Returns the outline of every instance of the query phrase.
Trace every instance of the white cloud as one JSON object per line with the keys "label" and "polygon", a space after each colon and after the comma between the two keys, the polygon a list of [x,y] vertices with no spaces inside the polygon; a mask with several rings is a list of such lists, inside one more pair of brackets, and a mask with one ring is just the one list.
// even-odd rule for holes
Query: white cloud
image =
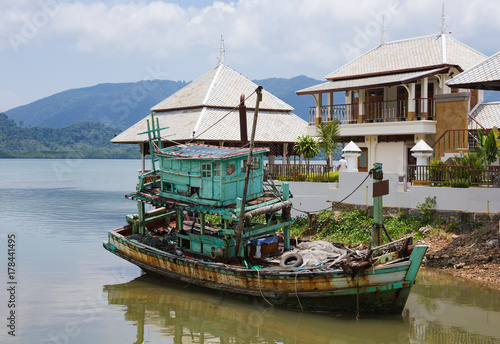
{"label": "white cloud", "polygon": [[[385,15],[388,41],[437,33],[441,15],[441,3],[433,0],[358,0],[354,1],[332,0],[246,0],[217,2],[190,1],[189,5],[163,1],[78,0],[74,1],[52,0],[8,0],[0,5],[0,54],[12,54],[32,49],[42,49],[46,42],[61,42],[61,48],[76,54],[87,54],[97,61],[99,57],[122,60],[134,54],[134,61],[143,58],[145,63],[137,68],[142,70],[144,65],[162,63],[172,66],[172,78],[191,80],[215,65],[220,34],[224,35],[226,46],[226,62],[249,78],[261,78],[277,76],[290,77],[300,74],[321,78],[350,60],[354,56],[375,47],[379,43],[381,15]],[[500,49],[496,38],[500,30],[500,7],[496,2],[485,0],[448,0],[446,9],[448,26],[454,37],[489,56]],[[100,66],[93,65],[95,73]],[[17,36],[14,46],[11,40]]]}

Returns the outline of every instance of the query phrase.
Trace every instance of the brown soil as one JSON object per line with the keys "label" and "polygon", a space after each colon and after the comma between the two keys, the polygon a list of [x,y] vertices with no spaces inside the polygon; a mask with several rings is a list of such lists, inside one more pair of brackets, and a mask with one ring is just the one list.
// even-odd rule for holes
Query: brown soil
{"label": "brown soil", "polygon": [[447,232],[442,229],[429,227],[424,229],[426,237],[418,242],[428,244],[429,248],[424,259],[423,266],[438,268],[460,276],[500,286],[500,246],[499,223],[489,222],[473,226],[469,225],[462,226],[451,232]]}

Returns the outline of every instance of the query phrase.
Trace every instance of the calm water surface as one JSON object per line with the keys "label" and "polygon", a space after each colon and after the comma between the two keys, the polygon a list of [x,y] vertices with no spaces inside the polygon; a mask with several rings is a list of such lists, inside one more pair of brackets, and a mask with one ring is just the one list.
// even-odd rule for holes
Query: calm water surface
{"label": "calm water surface", "polygon": [[[500,343],[500,291],[429,269],[422,269],[403,314],[396,316],[362,316],[358,322],[353,314],[323,314],[303,313],[270,308],[264,302],[244,303],[213,293],[206,293],[187,285],[168,283],[142,274],[140,269],[105,251],[102,246],[107,230],[123,225],[125,215],[136,211],[136,203],[124,198],[124,194],[134,189],[140,161],[134,160],[20,160],[0,159],[0,265],[0,319],[0,343],[333,343]],[[8,336],[7,249],[7,236],[10,232],[16,234],[16,337]]]}

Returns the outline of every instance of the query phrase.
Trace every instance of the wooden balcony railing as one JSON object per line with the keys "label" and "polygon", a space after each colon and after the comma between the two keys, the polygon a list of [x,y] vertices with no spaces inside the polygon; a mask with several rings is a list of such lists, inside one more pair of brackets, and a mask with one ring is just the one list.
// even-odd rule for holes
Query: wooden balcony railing
{"label": "wooden balcony railing", "polygon": [[500,173],[499,166],[485,166],[483,170],[473,170],[466,166],[438,165],[439,166],[425,165],[409,165],[408,170],[408,181],[411,181],[412,183],[427,184],[427,183],[431,186],[438,186],[459,187],[463,188],[480,186],[487,187],[500,187]]}
{"label": "wooden balcony railing", "polygon": [[266,167],[269,177],[276,180],[300,181],[323,182],[331,182],[338,181],[338,176],[335,176],[337,166],[330,166],[322,164],[309,164],[311,165],[301,164],[297,165],[293,164],[267,164]]}
{"label": "wooden balcony railing", "polygon": [[[383,122],[404,121],[408,121],[409,104],[409,100],[390,100],[381,102],[363,103],[364,117],[360,122],[359,104],[355,103],[351,104],[342,104],[323,106],[320,109],[321,122],[328,122],[336,119],[342,124],[349,124],[363,122]],[[434,102],[433,98],[417,98],[415,101],[415,119],[419,120],[434,120]],[[309,112],[309,121],[312,125],[316,123],[316,107],[310,107]]]}

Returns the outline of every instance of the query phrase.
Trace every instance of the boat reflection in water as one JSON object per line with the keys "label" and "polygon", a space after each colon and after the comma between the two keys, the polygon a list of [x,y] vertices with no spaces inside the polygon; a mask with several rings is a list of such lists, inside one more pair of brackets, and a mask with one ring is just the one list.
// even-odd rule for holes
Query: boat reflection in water
{"label": "boat reflection in water", "polygon": [[429,269],[423,269],[409,299],[403,315],[373,316],[362,315],[360,320],[356,322],[354,314],[311,313],[283,310],[271,307],[264,300],[252,304],[236,300],[214,293],[208,293],[184,284],[167,284],[146,274],[125,284],[109,285],[103,287],[110,305],[125,305],[125,320],[134,322],[137,327],[137,337],[135,343],[142,343],[152,339],[164,337],[171,338],[176,343],[347,343],[452,343],[491,344],[500,342],[500,291]]}
{"label": "boat reflection in water", "polygon": [[264,301],[251,303],[243,302],[203,290],[195,290],[191,284],[187,290],[181,286],[167,285],[148,275],[144,275],[128,283],[104,286],[104,290],[107,294],[109,305],[125,305],[125,320],[137,323],[137,339],[134,343],[143,343],[153,339],[147,337],[171,337],[175,343],[326,343],[408,343],[407,328],[400,315],[371,316],[363,315],[363,323],[355,322],[355,314],[343,315],[292,311],[273,308]]}

